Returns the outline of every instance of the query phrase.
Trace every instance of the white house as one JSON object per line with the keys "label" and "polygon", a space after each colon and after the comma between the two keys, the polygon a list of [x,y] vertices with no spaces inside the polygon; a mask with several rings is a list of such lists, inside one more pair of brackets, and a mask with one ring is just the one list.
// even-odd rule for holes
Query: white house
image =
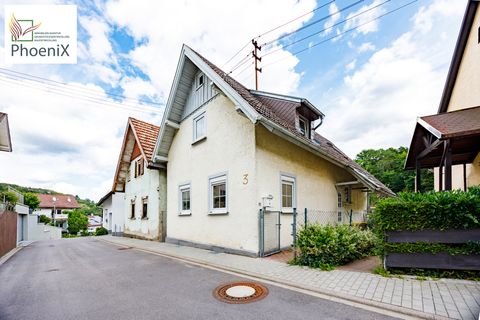
{"label": "white house", "polygon": [[116,192],[110,191],[98,201],[97,206],[101,207],[103,212],[102,225],[105,228],[113,235],[121,236],[125,227],[125,217],[124,208],[125,194],[122,192]]}
{"label": "white house", "polygon": [[37,196],[40,201],[39,207],[34,211],[38,215],[44,215],[56,222],[58,226],[62,227],[63,229],[67,229],[68,223],[68,215],[63,211],[76,209],[80,207],[74,195],[54,194],[37,194]]}
{"label": "white house", "polygon": [[123,209],[124,215],[124,227],[123,232],[124,236],[163,241],[165,234],[165,220],[166,200],[164,196],[166,185],[166,174],[164,166],[152,162],[152,153],[159,131],[159,127],[149,123],[129,117],[125,132],[112,189],[113,193],[124,193]]}
{"label": "white house", "polygon": [[367,192],[377,192],[389,195],[393,194],[389,189],[349,158],[329,141],[314,131],[323,122],[324,114],[306,99],[264,92],[249,90],[187,46],[183,46],[153,155],[155,163],[167,167],[167,222],[166,241],[185,244],[254,256],[258,255],[268,236],[276,236],[259,230],[259,209],[269,212],[281,212],[271,226],[281,224],[281,230],[277,240],[280,248],[291,245],[291,227],[293,210],[315,209],[333,213],[335,220],[344,209],[359,211],[367,209]]}

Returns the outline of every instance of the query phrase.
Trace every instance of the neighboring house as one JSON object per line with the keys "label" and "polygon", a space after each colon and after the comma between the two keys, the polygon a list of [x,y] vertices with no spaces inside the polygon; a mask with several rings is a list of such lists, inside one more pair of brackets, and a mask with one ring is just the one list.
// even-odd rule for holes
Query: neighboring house
{"label": "neighboring house", "polygon": [[129,117],[125,132],[112,189],[113,193],[124,193],[123,209],[124,215],[124,236],[163,241],[165,232],[165,216],[166,198],[160,195],[165,194],[166,182],[166,173],[164,167],[152,161],[152,154],[159,131],[159,127],[149,123]]}
{"label": "neighboring house", "polygon": [[35,213],[39,215],[44,215],[48,217],[57,223],[62,229],[66,230],[68,226],[68,215],[62,211],[76,209],[80,207],[75,197],[71,195],[55,194],[36,194],[40,201],[39,208],[35,210]]}
{"label": "neighboring house", "polygon": [[[407,169],[414,169],[429,168],[434,168],[435,190],[465,189],[474,185],[480,185],[480,89],[480,14],[479,1],[469,0],[467,6],[447,77],[437,114],[419,118],[416,125],[405,167]],[[420,175],[417,173],[417,190],[421,189]]]}
{"label": "neighboring house", "polygon": [[89,215],[88,218],[87,232],[91,233],[95,233],[96,232],[98,228],[102,227],[102,217],[94,215]]}
{"label": "neighboring house", "polygon": [[4,113],[0,112],[0,151],[12,152],[12,148],[11,141],[9,125],[8,120],[8,115]]}
{"label": "neighboring house", "polygon": [[314,131],[322,123],[324,115],[306,99],[265,92],[249,90],[187,46],[183,47],[154,152],[154,162],[167,167],[167,242],[186,244],[255,256],[259,254],[259,209],[281,211],[281,247],[290,246],[292,240],[291,233],[292,213],[295,208],[303,212],[304,208],[336,213],[344,204],[349,210],[362,211],[367,210],[367,192],[376,192],[387,195],[394,195],[389,189],[349,158],[328,140]]}
{"label": "neighboring house", "polygon": [[116,192],[110,191],[103,197],[98,201],[97,206],[101,207],[103,214],[102,223],[103,227],[107,229],[112,235],[123,235],[125,216],[124,212],[124,208],[125,194],[122,192]]}

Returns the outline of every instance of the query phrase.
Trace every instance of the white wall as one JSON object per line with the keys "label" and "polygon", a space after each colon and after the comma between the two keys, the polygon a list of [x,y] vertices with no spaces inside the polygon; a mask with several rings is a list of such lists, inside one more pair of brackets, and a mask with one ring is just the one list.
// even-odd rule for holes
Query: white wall
{"label": "white wall", "polygon": [[47,240],[61,239],[61,234],[62,230],[61,228],[37,223],[38,219],[38,215],[25,215],[23,219],[26,219],[26,223],[24,227],[25,229],[25,236],[24,240],[32,241]]}
{"label": "white wall", "polygon": [[[224,95],[218,95],[180,123],[180,127],[175,136],[169,152],[167,174],[168,183],[167,188],[167,239],[183,240],[209,246],[216,246],[245,251],[254,254],[258,253],[258,214],[256,202],[255,155],[255,148],[254,125],[246,118],[237,113],[233,104]],[[228,215],[212,215],[209,211],[209,177],[221,173],[227,173]],[[191,186],[191,216],[179,216],[179,186],[189,182]],[[199,113],[206,111],[206,139],[193,145],[192,121]],[[244,184],[244,176],[247,175],[248,183]]]}
{"label": "white wall", "polygon": [[103,210],[103,218],[102,223],[103,227],[110,231],[114,233],[123,233],[125,226],[125,194],[121,192],[115,192],[107,199],[103,202],[101,206]]}
{"label": "white wall", "polygon": [[[130,181],[127,180],[125,187],[125,198],[123,202],[124,214],[124,222],[125,226],[124,233],[126,235],[152,240],[160,239],[161,233],[159,229],[160,219],[159,207],[160,207],[159,197],[160,175],[159,170],[149,169],[145,168],[143,175],[135,178],[133,173],[135,172],[135,158],[130,164],[130,173],[131,177]],[[142,219],[142,199],[148,196],[148,219]],[[131,203],[132,199],[135,203],[135,217],[131,219]]]}
{"label": "white wall", "polygon": [[[311,210],[332,211],[332,223],[336,222],[337,200],[337,189],[335,184],[339,182],[355,181],[356,179],[345,170],[269,132],[262,126],[257,126],[256,135],[256,158],[258,189],[257,199],[271,195],[273,196],[271,210],[281,210],[281,174],[294,176],[296,185],[296,205],[299,215],[300,220],[305,208]],[[281,214],[281,247],[287,247],[292,243],[291,226],[293,219],[292,214]],[[356,190],[352,190],[352,205],[349,209],[356,211],[366,210],[367,200],[366,193]]]}

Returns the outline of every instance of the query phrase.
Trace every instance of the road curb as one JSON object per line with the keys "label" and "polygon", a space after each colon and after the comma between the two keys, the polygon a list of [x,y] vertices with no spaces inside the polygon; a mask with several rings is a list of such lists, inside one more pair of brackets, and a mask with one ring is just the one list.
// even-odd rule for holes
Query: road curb
{"label": "road curb", "polygon": [[0,258],[0,266],[1,266],[6,262],[19,251],[22,249],[23,249],[24,246],[18,246],[13,249]]}
{"label": "road curb", "polygon": [[123,247],[130,247],[140,251],[156,254],[164,257],[177,259],[186,262],[190,262],[198,265],[202,265],[217,269],[236,273],[242,275],[248,276],[291,287],[315,293],[333,297],[340,300],[347,301],[369,306],[384,310],[393,312],[416,318],[440,320],[448,320],[448,318],[437,315],[393,305],[383,303],[348,295],[342,295],[337,292],[329,290],[314,288],[285,280],[260,274],[253,272],[215,264],[200,260],[179,255],[139,247],[134,244],[130,244],[128,245],[105,239],[101,239],[99,240]]}

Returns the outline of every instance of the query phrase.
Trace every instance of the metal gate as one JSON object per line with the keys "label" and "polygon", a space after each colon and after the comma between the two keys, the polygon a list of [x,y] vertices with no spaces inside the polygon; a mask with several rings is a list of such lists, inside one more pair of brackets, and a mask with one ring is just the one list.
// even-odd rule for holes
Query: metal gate
{"label": "metal gate", "polygon": [[259,253],[260,257],[264,257],[276,253],[280,252],[280,235],[281,225],[280,221],[281,213],[280,211],[271,211],[264,209],[260,209],[259,216]]}

